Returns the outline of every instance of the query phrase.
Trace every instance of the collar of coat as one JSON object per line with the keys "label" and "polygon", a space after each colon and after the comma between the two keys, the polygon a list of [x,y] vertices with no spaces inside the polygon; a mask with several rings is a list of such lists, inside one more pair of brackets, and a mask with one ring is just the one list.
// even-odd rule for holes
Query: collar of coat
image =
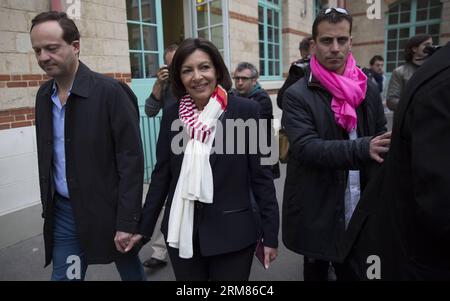
{"label": "collar of coat", "polygon": [[[74,94],[87,99],[89,95],[92,88],[93,83],[92,78],[92,71],[83,63],[79,60],[79,65],[72,85],[71,94]],[[53,78],[46,93],[49,97],[52,93],[52,88],[55,81]]]}

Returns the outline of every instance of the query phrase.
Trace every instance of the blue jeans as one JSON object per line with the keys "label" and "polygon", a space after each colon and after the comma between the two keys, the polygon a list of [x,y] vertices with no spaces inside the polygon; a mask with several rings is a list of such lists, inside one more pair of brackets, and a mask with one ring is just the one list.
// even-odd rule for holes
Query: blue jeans
{"label": "blue jeans", "polygon": [[[88,265],[86,263],[85,256],[81,248],[79,240],[76,231],[75,222],[73,216],[71,201],[68,199],[56,194],[55,199],[53,237],[54,241],[53,248],[53,269],[51,281],[84,280]],[[123,281],[146,281],[147,277],[140,260],[137,254],[123,254],[116,259],[115,264],[118,271]]]}

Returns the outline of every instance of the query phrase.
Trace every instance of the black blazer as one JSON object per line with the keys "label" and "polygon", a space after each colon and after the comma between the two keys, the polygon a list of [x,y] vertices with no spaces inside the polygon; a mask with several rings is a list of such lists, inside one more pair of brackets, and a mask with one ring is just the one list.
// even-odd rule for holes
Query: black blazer
{"label": "black blazer", "polygon": [[[275,191],[270,168],[260,164],[260,154],[249,154],[249,138],[247,134],[245,140],[246,145],[245,154],[211,154],[210,159],[213,174],[214,188],[214,196],[212,204],[197,203],[195,207],[194,230],[194,235],[198,235],[201,253],[202,257],[232,252],[245,248],[256,242],[257,238],[257,227],[249,196],[250,188],[254,193],[256,201],[259,207],[262,221],[262,233],[265,245],[276,248],[278,244],[279,214]],[[172,139],[183,131],[182,126],[171,131],[171,123],[178,119],[178,103],[169,106],[164,109],[156,151],[157,162],[152,174],[151,181],[144,206],[140,229],[142,234],[148,238],[152,235],[158,216],[167,198],[167,202],[161,229],[164,235],[167,236],[169,214],[183,159],[183,153],[176,155],[171,148]],[[258,120],[258,104],[236,96],[229,94],[228,99],[228,107],[219,119],[225,129],[226,120],[243,120],[254,119]],[[218,134],[213,144],[217,145]],[[222,138],[226,139],[226,129]]]}
{"label": "black blazer", "polygon": [[381,280],[450,280],[450,274],[450,90],[450,42],[430,58],[420,67],[409,81],[401,97],[394,119],[391,147],[380,174],[367,188],[356,209],[348,228],[346,239],[345,252],[351,251],[347,259],[361,279],[367,279],[366,274],[368,265],[366,261],[369,255],[379,255],[381,263]]}
{"label": "black blazer", "polygon": [[[140,216],[143,184],[143,155],[136,103],[131,90],[126,86],[113,79],[91,71],[87,66],[80,62],[66,106],[65,119],[65,146],[67,183],[80,242],[88,263],[109,263],[119,254],[115,247],[113,239],[117,230],[132,233],[136,233]],[[44,235],[46,254],[46,266],[52,259],[54,191],[53,173],[53,134],[51,90],[54,81],[50,80],[40,87],[36,97],[36,132],[40,189],[44,221]]]}

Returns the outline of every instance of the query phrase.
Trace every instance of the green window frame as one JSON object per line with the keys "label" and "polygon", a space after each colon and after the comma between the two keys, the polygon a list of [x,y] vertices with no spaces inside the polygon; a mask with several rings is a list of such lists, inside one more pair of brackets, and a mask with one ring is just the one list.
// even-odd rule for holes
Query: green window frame
{"label": "green window frame", "polygon": [[317,16],[319,13],[321,9],[329,7],[329,0],[315,0],[314,3],[314,16]]}
{"label": "green window frame", "polygon": [[440,25],[442,14],[442,4],[440,0],[406,0],[398,1],[390,5],[386,14],[385,47],[385,63],[386,73],[390,74],[396,68],[404,63],[404,59],[403,55],[406,44],[410,37],[422,33],[427,33],[432,36],[434,45],[439,43]]}
{"label": "green window frame", "polygon": [[258,37],[259,45],[259,69],[261,80],[282,80],[282,43],[281,20],[281,14],[282,10],[281,5],[282,0],[258,0],[258,21],[259,39]]}
{"label": "green window frame", "polygon": [[160,1],[152,0],[126,0],[127,20],[129,48],[130,57],[131,73],[133,79],[144,79],[155,78],[159,65],[163,63],[161,45],[163,45],[162,40],[162,33],[161,28],[158,23],[161,15],[161,8]]}
{"label": "green window frame", "polygon": [[228,2],[224,0],[193,0],[193,5],[194,37],[201,37],[211,41],[218,49],[227,64],[229,63],[229,52],[228,29]]}

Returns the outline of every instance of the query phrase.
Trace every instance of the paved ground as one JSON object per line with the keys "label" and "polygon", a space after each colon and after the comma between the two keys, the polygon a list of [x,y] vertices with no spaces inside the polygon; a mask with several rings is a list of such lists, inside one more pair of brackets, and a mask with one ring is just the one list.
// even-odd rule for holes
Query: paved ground
{"label": "paved ground", "polygon": [[[0,250],[0,281],[11,280],[49,280],[51,275],[51,267],[43,268],[44,260],[44,248],[42,234],[14,245]],[[276,261],[272,265],[268,271],[264,270],[257,260],[254,259],[250,280],[258,281],[285,280],[289,281],[296,280],[302,280],[302,256],[293,253],[285,248],[281,241],[281,232],[280,230],[279,249],[279,255]],[[109,265],[93,265],[88,268],[86,280],[120,280],[119,276],[113,263]],[[166,281],[175,280],[170,263],[162,269],[154,271],[146,269],[149,281]],[[285,164],[282,164],[282,177],[275,182],[281,212],[281,204],[285,173]],[[151,256],[152,250],[148,244],[140,251],[140,255],[142,262]]]}

